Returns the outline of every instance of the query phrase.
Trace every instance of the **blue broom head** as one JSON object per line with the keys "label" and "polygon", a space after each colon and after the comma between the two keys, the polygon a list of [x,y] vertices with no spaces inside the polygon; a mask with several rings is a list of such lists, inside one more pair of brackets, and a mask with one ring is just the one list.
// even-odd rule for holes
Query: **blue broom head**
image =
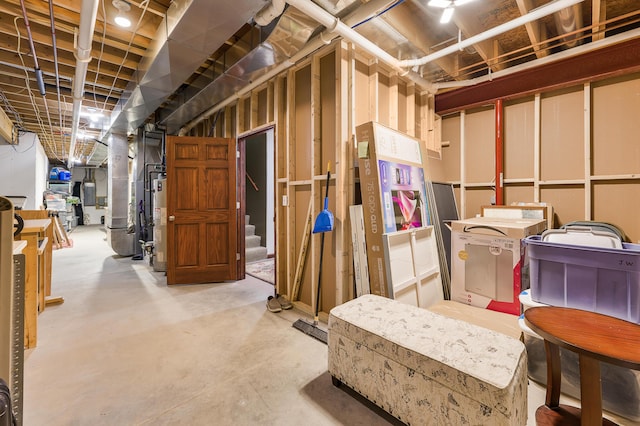
{"label": "blue broom head", "polygon": [[328,209],[328,198],[325,198],[324,209],[320,212],[316,218],[314,226],[312,233],[320,233],[329,232],[334,229],[334,218],[332,213]]}

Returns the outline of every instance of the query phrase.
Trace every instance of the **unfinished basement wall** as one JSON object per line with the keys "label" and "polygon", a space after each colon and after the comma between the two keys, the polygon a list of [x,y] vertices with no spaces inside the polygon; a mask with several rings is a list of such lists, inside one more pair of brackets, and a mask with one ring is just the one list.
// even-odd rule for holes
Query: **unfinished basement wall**
{"label": "unfinished basement wall", "polygon": [[[640,147],[638,141],[640,122],[637,117],[640,110],[640,73],[624,76],[505,101],[503,105],[504,205],[516,202],[547,202],[555,208],[555,227],[576,220],[593,220],[613,223],[621,227],[633,242],[640,242],[640,218],[637,213],[640,206]],[[483,109],[462,111],[443,117],[442,138],[445,142],[440,167],[431,167],[438,171],[437,177],[456,185],[459,206],[462,216],[470,217],[480,213],[480,207],[493,202],[495,194],[495,105],[490,105]]]}
{"label": "unfinished basement wall", "polygon": [[354,298],[353,263],[348,209],[359,196],[355,150],[355,127],[369,121],[377,121],[429,142],[424,148],[434,156],[440,158],[440,134],[434,131],[433,97],[429,97],[424,89],[390,71],[387,67],[353,48],[346,41],[336,41],[240,99],[233,106],[213,115],[192,130],[192,134],[241,138],[269,127],[275,128],[276,188],[275,192],[276,220],[276,273],[277,291],[293,300],[298,309],[312,313],[315,306],[322,234],[311,234],[315,219],[323,208],[328,166],[331,172],[329,187],[329,209],[334,215],[335,230],[325,233],[321,288],[320,318],[325,320],[330,308]]}

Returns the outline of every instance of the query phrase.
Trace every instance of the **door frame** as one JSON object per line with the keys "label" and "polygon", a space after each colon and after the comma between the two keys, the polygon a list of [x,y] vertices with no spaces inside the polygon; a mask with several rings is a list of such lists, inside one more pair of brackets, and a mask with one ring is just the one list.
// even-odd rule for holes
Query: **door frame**
{"label": "door frame", "polygon": [[273,145],[274,149],[273,162],[274,178],[273,199],[274,207],[273,218],[274,224],[273,228],[275,269],[274,280],[274,285],[277,289],[278,272],[277,249],[278,251],[275,224],[277,223],[276,192],[277,185],[276,160],[277,142],[276,137],[277,133],[275,124],[269,124],[241,134],[237,136],[237,145],[239,154],[237,170],[238,170],[238,195],[240,203],[239,213],[242,217],[238,218],[238,223],[243,222],[239,227],[242,232],[241,239],[239,235],[239,241],[242,245],[241,252],[242,261],[240,266],[242,267],[243,279],[245,275],[245,227],[246,205],[246,139],[258,135],[264,134],[271,130],[273,134]]}

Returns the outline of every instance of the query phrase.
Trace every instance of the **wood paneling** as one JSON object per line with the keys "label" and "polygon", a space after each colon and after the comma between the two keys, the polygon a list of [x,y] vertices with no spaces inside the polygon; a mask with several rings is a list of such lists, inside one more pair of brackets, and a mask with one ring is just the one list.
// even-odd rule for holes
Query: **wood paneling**
{"label": "wood paneling", "polygon": [[504,108],[504,179],[532,178],[534,174],[533,171],[534,164],[531,160],[534,156],[534,103],[533,99],[528,98],[518,102],[506,104]]}
{"label": "wood paneling", "polygon": [[465,126],[464,130],[465,134],[464,152],[465,164],[465,175],[467,183],[489,183],[494,180],[495,162],[494,158],[495,152],[495,140],[494,109],[492,107],[468,112],[465,116]]}
{"label": "wood paneling", "polygon": [[640,181],[623,181],[601,182],[594,183],[593,188],[593,220],[608,222],[615,224],[625,231],[626,234],[631,237],[634,243],[640,243],[640,206]]}
{"label": "wood paneling", "polygon": [[592,101],[593,119],[593,175],[640,174],[640,74],[635,74],[623,79],[616,79],[593,87]]}
{"label": "wood paneling", "polygon": [[540,191],[540,199],[545,202],[553,206],[556,220],[555,223],[557,227],[572,221],[584,219],[584,202],[585,192],[583,187],[579,185],[553,185],[555,186],[543,187]]}
{"label": "wood paneling", "polygon": [[543,96],[541,102],[541,180],[548,181],[584,178],[584,106],[582,86],[566,91],[553,93]]}

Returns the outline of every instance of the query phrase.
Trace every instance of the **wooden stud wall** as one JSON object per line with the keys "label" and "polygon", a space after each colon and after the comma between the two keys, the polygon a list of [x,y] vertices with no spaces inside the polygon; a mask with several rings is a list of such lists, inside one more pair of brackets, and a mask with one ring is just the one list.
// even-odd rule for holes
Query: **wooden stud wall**
{"label": "wooden stud wall", "polygon": [[[640,129],[637,113],[640,108],[640,74],[634,74],[546,93],[506,102],[504,109],[504,170],[505,204],[516,202],[546,202],[552,205],[556,214],[556,226],[575,220],[591,220],[611,222],[620,226],[634,242],[640,242],[640,220],[637,214],[640,204],[640,151],[637,139]],[[490,202],[494,193],[486,181],[493,167],[494,155],[493,135],[494,115],[493,106],[482,110],[462,111],[444,118],[442,124],[443,140],[449,142],[440,161],[429,159],[433,179],[451,182],[459,188],[458,201],[463,217],[470,217],[480,212],[480,206]]]}
{"label": "wooden stud wall", "polygon": [[[423,89],[393,73],[383,65],[355,50],[349,42],[337,41],[317,52],[304,61],[249,93],[219,113],[218,117],[214,114],[193,129],[191,134],[230,137],[243,137],[270,127],[275,128],[276,281],[277,291],[292,298],[296,268],[302,252],[309,209],[311,205],[311,226],[323,206],[326,184],[327,164],[331,163],[331,178],[329,186],[329,210],[334,214],[335,229],[325,235],[322,278],[321,319],[333,307],[354,297],[351,239],[348,209],[357,196],[357,158],[355,154],[355,126],[370,121],[378,121],[424,140],[430,138],[431,149],[435,152],[440,150],[439,140],[434,139],[433,106]],[[309,239],[296,308],[310,313],[314,308],[319,268],[320,234],[312,234]]]}

